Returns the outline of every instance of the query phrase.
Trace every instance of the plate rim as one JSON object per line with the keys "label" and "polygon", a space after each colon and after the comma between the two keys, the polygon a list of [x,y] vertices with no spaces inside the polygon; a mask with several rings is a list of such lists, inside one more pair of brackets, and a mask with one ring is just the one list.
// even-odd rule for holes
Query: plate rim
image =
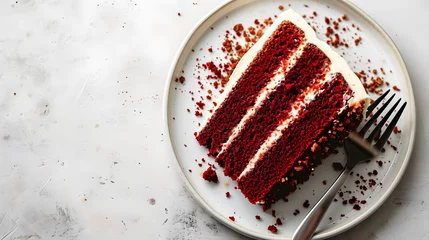
{"label": "plate rim", "polygon": [[[371,205],[365,213],[355,218],[348,223],[336,229],[319,233],[314,236],[314,239],[324,239],[338,235],[348,230],[357,225],[373,214],[376,210],[380,208],[391,195],[396,188],[403,176],[409,164],[414,147],[416,126],[416,110],[414,94],[407,66],[404,61],[403,57],[398,48],[392,39],[382,27],[371,17],[365,12],[349,0],[340,0],[341,3],[346,5],[366,20],[385,40],[394,54],[397,55],[397,60],[403,71],[407,87],[411,93],[408,102],[408,107],[410,108],[411,126],[410,138],[406,153],[404,157],[404,161],[390,186],[377,202]],[[227,220],[203,199],[200,195],[194,188],[184,173],[179,162],[171,140],[168,113],[169,105],[170,87],[173,80],[173,75],[182,54],[187,44],[201,25],[217,12],[229,4],[236,1],[247,1],[245,0],[227,0],[220,4],[201,18],[188,33],[184,39],[175,55],[168,74],[164,90],[163,105],[163,114],[164,128],[166,132],[166,138],[169,152],[173,153],[176,165],[181,177],[192,197],[213,217],[227,227],[239,233],[254,239],[258,238],[269,239],[288,239],[281,236],[260,234],[244,227],[233,223]],[[262,0],[250,0],[256,2]],[[256,234],[250,234],[249,231]]]}

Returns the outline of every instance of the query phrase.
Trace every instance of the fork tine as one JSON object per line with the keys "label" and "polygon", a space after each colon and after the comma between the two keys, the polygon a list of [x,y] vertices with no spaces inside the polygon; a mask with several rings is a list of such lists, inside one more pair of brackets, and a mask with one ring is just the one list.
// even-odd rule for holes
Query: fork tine
{"label": "fork tine", "polygon": [[368,106],[366,114],[366,117],[370,116],[369,115],[376,107],[387,95],[390,91],[390,89],[383,94],[383,95],[378,98],[369,106]]}
{"label": "fork tine", "polygon": [[396,125],[407,104],[407,102],[405,102],[401,107],[399,111],[396,114],[394,118],[388,126],[383,134],[379,140],[376,144],[375,147],[379,149],[382,149],[384,145],[387,141],[392,132]]}
{"label": "fork tine", "polygon": [[[372,118],[368,120],[368,121],[360,131],[359,134],[362,136],[366,135],[365,134],[371,126],[377,119],[381,114],[387,106],[388,106],[395,96],[395,93],[394,95],[390,97],[388,101],[376,112]],[[375,104],[375,102],[369,107],[375,106],[379,103]],[[379,101],[384,95],[383,96],[377,99],[376,101]]]}
{"label": "fork tine", "polygon": [[375,128],[367,139],[367,141],[372,142],[377,135],[381,130],[384,125],[389,118],[390,116],[394,111],[400,102],[401,100],[400,98],[389,111],[377,125],[376,128]]}

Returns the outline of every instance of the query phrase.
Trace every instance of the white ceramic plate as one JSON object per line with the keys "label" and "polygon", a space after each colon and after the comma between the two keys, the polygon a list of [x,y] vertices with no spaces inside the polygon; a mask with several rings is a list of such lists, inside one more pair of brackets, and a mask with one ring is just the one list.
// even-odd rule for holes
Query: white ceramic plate
{"label": "white ceramic plate", "polygon": [[[396,47],[384,31],[362,11],[347,1],[337,1],[323,0],[315,1],[293,0],[284,1],[262,0],[236,0],[228,2],[216,9],[199,23],[184,42],[171,69],[165,92],[165,118],[172,149],[180,167],[184,181],[193,197],[213,216],[227,226],[241,233],[254,238],[269,239],[290,239],[294,231],[309,209],[303,207],[303,202],[308,199],[312,207],[339,174],[332,169],[332,162],[344,162],[343,151],[326,159],[316,170],[313,177],[288,198],[289,202],[280,201],[273,206],[277,216],[282,219],[283,225],[278,227],[278,234],[273,234],[267,230],[268,225],[275,224],[276,218],[271,215],[271,210],[264,213],[260,206],[250,204],[235,187],[235,183],[222,175],[222,169],[218,168],[219,184],[214,184],[204,181],[201,176],[208,162],[214,163],[214,159],[207,157],[207,149],[199,146],[193,135],[198,129],[198,122],[202,123],[209,115],[207,106],[202,118],[194,116],[195,104],[189,91],[195,92],[193,97],[198,101],[201,95],[206,96],[206,89],[200,93],[196,77],[192,74],[197,73],[196,65],[198,57],[201,63],[223,56],[221,51],[215,50],[222,45],[224,32],[239,23],[249,27],[255,19],[263,19],[280,13],[278,6],[283,5],[287,11],[289,3],[296,12],[310,16],[315,10],[318,16],[314,19],[322,28],[318,28],[318,34],[323,40],[326,27],[324,20],[325,16],[336,18],[346,14],[349,19],[343,26],[354,24],[360,28],[358,35],[362,37],[362,44],[345,50],[337,49],[355,70],[368,69],[368,67],[385,69],[386,75],[382,75],[390,84],[398,86],[402,91],[396,93],[409,103],[398,127],[402,130],[402,134],[393,135],[390,141],[393,145],[398,147],[398,152],[389,147],[377,160],[385,162],[381,168],[375,161],[357,166],[354,172],[376,180],[377,185],[361,194],[355,183],[359,178],[355,175],[349,178],[345,185],[347,189],[355,193],[344,195],[347,200],[354,195],[360,200],[366,200],[367,204],[361,204],[362,209],[356,212],[350,204],[342,205],[342,200],[333,203],[314,238],[321,239],[336,235],[356,225],[374,212],[388,197],[397,185],[405,170],[412,150],[415,130],[415,108],[412,88],[405,65]],[[176,83],[174,79],[180,76],[186,77],[185,84]],[[369,177],[367,173],[374,170],[379,171],[377,176]],[[202,80],[209,73],[201,71]],[[254,215],[260,215],[263,220],[257,221]],[[208,47],[213,47],[214,53],[207,52]],[[225,198],[225,192],[230,192],[231,198]],[[299,210],[300,214],[293,216],[295,209]],[[235,216],[235,221],[230,221],[229,216]],[[202,164],[202,157],[208,161]],[[354,34],[355,30],[345,34]],[[321,184],[326,179],[327,185]],[[371,64],[366,60],[371,58]],[[198,163],[204,165],[199,168]]]}

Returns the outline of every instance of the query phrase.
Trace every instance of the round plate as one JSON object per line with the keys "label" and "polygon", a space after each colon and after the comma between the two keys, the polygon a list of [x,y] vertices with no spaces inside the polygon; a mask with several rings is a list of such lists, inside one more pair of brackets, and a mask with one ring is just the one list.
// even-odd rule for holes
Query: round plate
{"label": "round plate", "polygon": [[[224,4],[216,9],[200,22],[189,35],[182,46],[173,64],[165,90],[164,110],[168,135],[175,156],[182,173],[183,178],[191,194],[208,212],[225,225],[249,237],[264,239],[290,239],[295,229],[311,208],[303,208],[303,203],[306,199],[313,206],[339,174],[332,168],[332,162],[344,162],[345,154],[341,148],[339,154],[330,156],[314,171],[314,176],[289,197],[288,202],[280,201],[271,207],[276,211],[275,218],[271,210],[263,212],[261,206],[250,204],[235,187],[235,182],[223,176],[222,169],[218,167],[219,184],[214,184],[203,180],[201,176],[210,163],[214,163],[214,159],[207,156],[207,149],[198,145],[193,135],[199,128],[197,123],[202,123],[209,115],[207,106],[202,117],[195,117],[195,101],[199,101],[200,96],[207,96],[206,90],[212,86],[205,84],[205,90],[200,90],[196,76],[200,74],[203,84],[208,73],[196,68],[196,64],[218,59],[224,56],[218,48],[222,46],[223,37],[227,29],[231,30],[235,24],[241,23],[245,26],[252,26],[254,19],[264,19],[281,13],[278,6],[283,5],[287,11],[289,3],[297,13],[309,16],[315,11],[318,16],[309,22],[316,22],[318,36],[322,39],[327,39],[324,35],[326,28],[324,17],[339,18],[345,13],[349,19],[339,25],[351,28],[340,37],[363,37],[360,45],[356,47],[353,41],[349,48],[336,48],[356,71],[378,68],[378,75],[390,83],[390,88],[396,85],[400,90],[395,93],[409,103],[398,126],[402,133],[392,135],[390,142],[394,147],[386,146],[386,151],[376,159],[383,162],[382,167],[375,161],[358,165],[344,186],[344,195],[331,205],[314,238],[321,239],[336,235],[354,226],[372,214],[388,197],[397,185],[405,170],[411,154],[415,132],[415,107],[413,93],[406,67],[395,45],[381,27],[362,11],[347,1],[333,1],[327,0],[311,1],[297,0],[293,1],[235,0]],[[353,197],[366,202],[359,211],[353,209],[353,204],[343,204],[343,199],[349,199]],[[282,219],[283,225],[277,226],[278,232],[273,234],[267,230],[268,226],[274,224],[277,218]],[[185,76],[185,84],[174,81],[178,76]],[[377,185],[370,187],[369,179],[374,179]],[[367,190],[361,192],[359,185],[367,185]],[[357,173],[363,176],[368,182],[361,181]],[[374,170],[378,171],[376,175],[367,175]],[[260,215],[262,219],[257,221],[254,215]],[[210,46],[214,49],[213,54],[207,50]],[[235,221],[230,221],[229,216],[235,216]],[[226,192],[231,194],[230,199],[225,196]],[[380,68],[387,72],[382,75]]]}

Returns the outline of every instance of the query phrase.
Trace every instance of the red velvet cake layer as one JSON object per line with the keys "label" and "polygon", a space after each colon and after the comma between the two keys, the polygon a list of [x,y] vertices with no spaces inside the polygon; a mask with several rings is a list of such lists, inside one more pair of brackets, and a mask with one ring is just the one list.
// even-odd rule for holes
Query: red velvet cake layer
{"label": "red velvet cake layer", "polygon": [[275,71],[281,66],[282,61],[288,59],[296,50],[304,39],[304,32],[293,24],[289,22],[283,22],[275,31],[238,81],[235,86],[223,102],[218,108],[201,131],[197,134],[196,138],[200,145],[203,145],[209,148],[209,155],[215,155],[220,151],[222,144],[226,142],[235,126],[237,126],[240,121],[246,113],[248,109],[254,105],[257,98],[261,91],[268,83],[273,76]]}
{"label": "red velvet cake layer", "polygon": [[293,103],[303,97],[303,92],[307,87],[311,87],[319,82],[324,76],[329,69],[330,60],[322,51],[313,44],[310,44],[305,47],[301,56],[289,72],[286,73],[285,80],[268,96],[268,100],[264,101],[262,105],[250,119],[245,124],[235,139],[231,142],[231,146],[225,150],[217,157],[216,161],[225,167],[224,171],[225,175],[230,177],[235,180],[245,168],[249,162],[251,158],[255,155],[259,148],[280,123],[290,114]]}
{"label": "red velvet cake layer", "polygon": [[[323,87],[324,91],[319,94],[314,101],[307,105],[306,109],[301,113],[300,117],[282,132],[282,137],[276,142],[272,148],[268,150],[256,164],[254,169],[238,180],[238,186],[251,203],[257,203],[258,201],[265,200],[267,196],[273,188],[288,172],[305,152],[312,148],[318,136],[326,130],[337,116],[341,108],[345,107],[345,96],[351,97],[352,93],[347,83],[341,74],[337,74],[335,78]],[[300,143],[298,144],[290,144],[292,143]]]}

